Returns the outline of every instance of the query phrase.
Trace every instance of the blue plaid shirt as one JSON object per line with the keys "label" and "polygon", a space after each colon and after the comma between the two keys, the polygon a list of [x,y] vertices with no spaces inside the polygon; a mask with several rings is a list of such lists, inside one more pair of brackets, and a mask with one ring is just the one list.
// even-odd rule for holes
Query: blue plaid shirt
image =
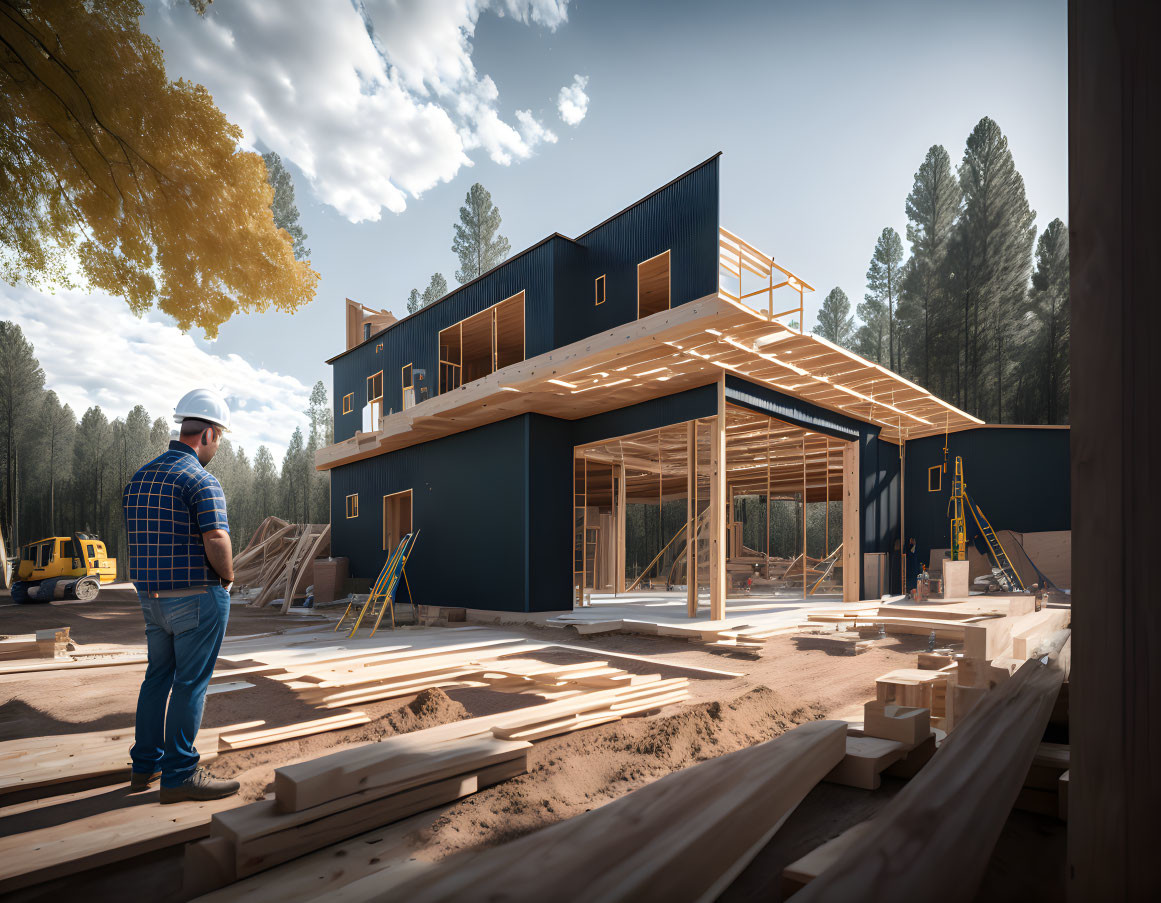
{"label": "blue plaid shirt", "polygon": [[167,451],[140,468],[124,489],[123,504],[129,547],[129,576],[139,590],[158,591],[219,582],[207,559],[201,537],[202,532],[217,529],[229,530],[225,497],[218,480],[204,469],[191,447],[172,440]]}

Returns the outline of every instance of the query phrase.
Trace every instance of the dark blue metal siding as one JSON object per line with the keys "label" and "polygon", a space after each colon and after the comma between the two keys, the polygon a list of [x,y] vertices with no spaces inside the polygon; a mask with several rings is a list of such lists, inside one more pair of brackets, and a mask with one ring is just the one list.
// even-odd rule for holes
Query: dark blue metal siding
{"label": "dark blue metal siding", "polygon": [[[384,371],[384,413],[401,410],[402,405],[401,368],[410,362],[417,369],[426,369],[429,391],[434,395],[438,388],[438,334],[442,330],[521,291],[525,291],[525,355],[530,358],[553,349],[553,247],[564,240],[554,238],[513,259],[470,284],[391,327],[385,333],[338,358],[332,365],[335,402],[335,442],[351,438],[360,427],[366,402],[366,379],[380,369]],[[342,397],[348,393],[354,393],[354,410],[349,415],[342,415]],[[376,354],[375,348],[381,342],[384,349]]]}
{"label": "dark blue metal siding", "polygon": [[[860,535],[862,552],[889,553],[889,592],[900,593],[901,577],[899,571],[900,487],[900,470],[899,447],[878,438],[879,427],[865,424],[860,442]],[[860,598],[867,598],[867,592],[860,559]]]}
{"label": "dark blue metal siding", "polygon": [[846,441],[853,441],[859,438],[867,424],[809,403],[801,399],[786,395],[731,375],[726,375],[726,396],[727,402],[751,409],[757,412],[806,429]]}
{"label": "dark blue metal siding", "polygon": [[[967,492],[989,519],[994,529],[1022,532],[1071,530],[1070,453],[1070,430],[1064,429],[977,428],[948,434],[948,474],[942,475],[940,492],[927,492],[927,469],[943,463],[944,436],[932,436],[906,443],[906,484],[905,501],[907,537],[915,537],[920,562],[928,562],[931,549],[949,548],[948,504],[955,457],[962,455]],[[969,537],[978,532],[969,516]]]}
{"label": "dark blue metal siding", "polygon": [[[406,569],[417,603],[503,610],[527,610],[526,549],[527,434],[523,416],[332,469],[332,545],[334,554],[349,557],[352,576],[375,579],[389,554],[382,549],[383,523],[382,496],[411,488],[413,495],[413,525],[423,531]],[[345,518],[345,498],[352,492],[359,492],[359,518]]]}
{"label": "dark blue metal siding", "polygon": [[[559,347],[637,319],[637,264],[669,249],[670,253],[670,286],[671,308],[717,291],[718,278],[719,178],[718,158],[716,157],[605,223],[578,238],[575,244],[561,243],[557,249],[555,346]],[[599,306],[594,303],[594,279],[606,275],[606,301]]]}

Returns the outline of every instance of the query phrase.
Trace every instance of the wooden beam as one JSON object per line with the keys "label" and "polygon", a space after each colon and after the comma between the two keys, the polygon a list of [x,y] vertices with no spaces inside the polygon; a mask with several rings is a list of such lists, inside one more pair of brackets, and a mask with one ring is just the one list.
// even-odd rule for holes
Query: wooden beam
{"label": "wooden beam", "polygon": [[626,590],[626,527],[627,519],[626,488],[627,482],[624,464],[615,467],[615,473],[617,480],[617,488],[615,517],[616,551],[615,592],[623,594]]}
{"label": "wooden beam", "polygon": [[696,618],[698,610],[698,568],[696,541],[697,530],[695,520],[698,512],[697,485],[697,421],[692,421],[687,424],[687,519],[686,542],[687,578],[687,613],[690,618]]}
{"label": "wooden beam", "polygon": [[1157,457],[1161,402],[1160,308],[1156,297],[1161,278],[1157,208],[1161,185],[1155,154],[1161,140],[1157,101],[1161,87],[1161,61],[1152,38],[1161,31],[1161,7],[1153,0],[1071,0],[1069,7],[1069,205],[1071,328],[1071,395],[1072,587],[1077,644],[1070,698],[1071,769],[1078,777],[1068,799],[1069,900],[1140,900],[1161,898],[1161,872],[1156,859],[1157,814],[1161,807],[1161,665],[1161,608],[1156,601],[1161,528],[1157,515],[1161,494]]}
{"label": "wooden beam", "polygon": [[755,856],[801,800],[845,754],[846,724],[823,720],[804,724],[770,741],[716,758],[664,777],[607,804],[472,857],[446,861],[395,890],[395,898],[419,903],[473,899],[536,901],[575,898],[580,887],[585,899],[609,902],[637,900],[714,900]]}
{"label": "wooden beam", "polygon": [[710,465],[711,469],[710,492],[710,593],[711,621],[724,619],[726,610],[725,525],[724,521],[726,498],[726,430],[725,376],[724,371],[719,377],[717,385],[717,415],[712,419]]}
{"label": "wooden beam", "polygon": [[860,598],[860,565],[861,561],[859,528],[860,522],[859,461],[859,442],[846,442],[843,448],[843,602],[858,602]]}

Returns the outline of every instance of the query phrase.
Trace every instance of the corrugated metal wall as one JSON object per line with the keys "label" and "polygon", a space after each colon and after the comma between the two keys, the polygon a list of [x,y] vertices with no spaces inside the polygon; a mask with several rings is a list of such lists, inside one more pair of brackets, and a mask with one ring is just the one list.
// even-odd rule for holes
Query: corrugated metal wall
{"label": "corrugated metal wall", "polygon": [[[669,249],[671,306],[676,306],[717,291],[719,175],[717,156],[574,241],[556,235],[389,329],[384,334],[333,360],[335,441],[351,438],[362,424],[367,378],[382,369],[384,376],[384,412],[399,411],[402,405],[401,368],[408,363],[427,372],[427,384],[433,395],[438,389],[438,332],[520,291],[525,291],[525,345],[529,358],[637,318],[636,264]],[[594,299],[594,280],[606,275],[606,301],[598,307]],[[352,413],[342,414],[342,401],[346,394],[354,396]]]}
{"label": "corrugated metal wall", "polygon": [[[562,242],[557,245],[555,342],[558,347],[637,319],[637,264],[669,249],[670,253],[670,288],[671,308],[717,291],[719,208],[719,157],[715,157],[648,198],[578,238],[575,244]],[[600,275],[606,275],[606,302],[595,305],[594,282]]]}
{"label": "corrugated metal wall", "polygon": [[[380,370],[384,370],[384,412],[399,411],[402,406],[401,368],[411,362],[416,369],[426,369],[428,388],[433,395],[438,389],[438,336],[440,331],[521,291],[525,291],[525,341],[527,358],[553,349],[553,320],[552,293],[554,246],[563,239],[551,238],[539,246],[487,274],[482,278],[409,317],[372,341],[356,347],[333,362],[335,441],[349,439],[361,426],[366,397],[366,378]],[[354,395],[353,413],[342,414],[342,399],[348,392]],[[381,342],[384,350],[375,351]]]}
{"label": "corrugated metal wall", "polygon": [[[906,533],[916,539],[919,561],[928,561],[931,549],[949,547],[948,503],[955,456],[962,456],[968,493],[984,512],[994,529],[1022,532],[1071,530],[1070,431],[1066,429],[977,428],[947,434],[949,474],[942,475],[940,492],[927,491],[927,469],[943,463],[944,436],[932,436],[906,443]],[[975,535],[976,529],[969,516],[969,535]]]}

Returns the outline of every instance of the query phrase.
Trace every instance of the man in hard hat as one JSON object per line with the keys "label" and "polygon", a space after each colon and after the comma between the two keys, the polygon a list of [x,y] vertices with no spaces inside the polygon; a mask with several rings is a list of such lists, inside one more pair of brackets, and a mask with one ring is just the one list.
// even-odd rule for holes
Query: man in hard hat
{"label": "man in hard hat", "polygon": [[148,664],[137,704],[135,742],[131,750],[131,787],[142,790],[161,777],[161,803],[217,799],[238,792],[239,782],[213,779],[198,766],[199,755],[193,744],[201,723],[205,695],[227,627],[233,567],[225,498],[218,480],[204,469],[213,457],[231,420],[226,400],[214,390],[202,388],[187,393],[175,408],[174,420],[180,424],[178,438],[171,441],[168,450],[139,469],[123,491],[123,503],[129,547],[129,575],[137,589],[146,626]]}

